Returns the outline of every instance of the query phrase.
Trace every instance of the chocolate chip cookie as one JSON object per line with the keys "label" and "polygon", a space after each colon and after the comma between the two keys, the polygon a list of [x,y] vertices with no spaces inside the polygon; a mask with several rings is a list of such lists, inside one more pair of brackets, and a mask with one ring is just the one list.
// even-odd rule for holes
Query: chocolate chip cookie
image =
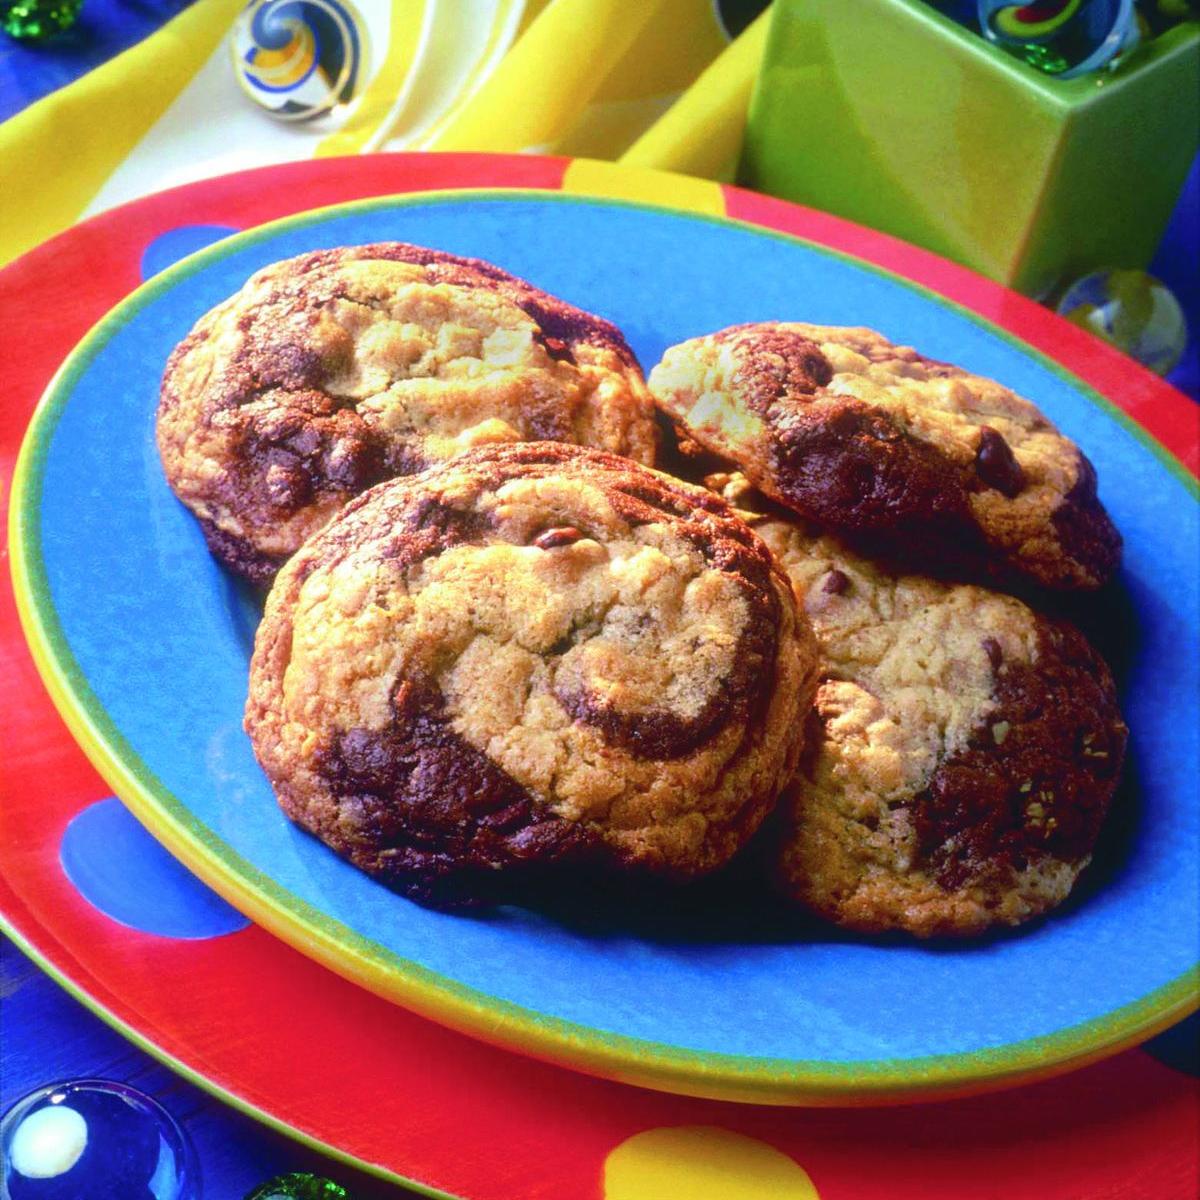
{"label": "chocolate chip cookie", "polygon": [[[1119,778],[1127,735],[1108,668],[1075,628],[1038,614],[1015,598],[972,585],[943,583],[920,575],[892,575],[832,538],[779,512],[751,516],[753,526],[787,571],[817,636],[822,661],[808,744],[798,775],[780,801],[777,874],[785,893],[838,924],[869,933],[901,928],[919,936],[976,934],[991,926],[1019,924],[1062,903],[1087,863]],[[738,476],[711,481],[743,506],[762,506]]]}
{"label": "chocolate chip cookie", "polygon": [[815,682],[816,648],[783,574],[763,544],[721,499],[612,455],[555,442],[478,448],[421,474],[384,483],[352,502],[287,563],[269,594],[252,661],[245,727],[285,812],[358,866],[417,899],[453,905],[502,895],[509,880],[554,867],[613,869],[674,880],[695,878],[724,864],[757,828],[795,768]]}
{"label": "chocolate chip cookie", "polygon": [[1118,566],[1122,541],[1097,497],[1095,473],[1088,459],[1031,404],[1000,384],[893,344],[872,330],[791,323],[740,325],[671,347],[649,377],[656,401],[698,444],[736,464],[762,492],[801,515],[854,541],[860,549],[940,574],[1032,582],[1053,589],[1092,589],[1104,584]]}
{"label": "chocolate chip cookie", "polygon": [[299,545],[354,496],[383,479],[417,472],[476,445],[548,439],[593,446],[653,465],[656,443],[654,412],[639,366],[618,329],[487,263],[399,243],[316,251],[266,267],[233,296],[203,317],[170,357],[163,380],[158,415],[158,444],[169,483],[200,521],[211,549],[225,564],[256,582],[266,582]]}

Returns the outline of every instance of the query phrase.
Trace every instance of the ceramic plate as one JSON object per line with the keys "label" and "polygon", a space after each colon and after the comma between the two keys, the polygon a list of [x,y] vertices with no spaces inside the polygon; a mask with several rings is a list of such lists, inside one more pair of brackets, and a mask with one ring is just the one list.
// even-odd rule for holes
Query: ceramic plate
{"label": "ceramic plate", "polygon": [[[134,813],[182,860],[260,924],[370,990],[486,1040],[610,1077],[681,1092],[782,1103],[845,1102],[977,1089],[1048,1073],[1128,1044],[1181,1016],[1196,1002],[1200,812],[1194,802],[1200,684],[1196,647],[1200,540],[1194,479],[1126,416],[1025,344],[929,291],[816,245],[733,222],[640,205],[528,191],[417,195],[318,211],[235,236],[163,272],[114,310],[79,346],[51,385],[25,442],[13,490],[14,579],[34,654],[74,733]],[[1025,931],[962,947],[846,937],[807,925],[759,900],[740,907],[720,884],[679,912],[505,909],[457,917],[424,910],[372,883],[281,817],[240,726],[257,605],[208,555],[196,523],[174,499],[162,476],[152,433],[158,382],[168,352],[199,316],[264,264],[313,248],[394,238],[485,258],[619,324],[647,368],[670,343],[735,322],[785,317],[835,324],[867,324],[930,355],[997,378],[1031,398],[1089,453],[1099,472],[1102,497],[1127,539],[1124,573],[1094,622],[1118,668],[1132,741],[1127,784],[1101,860],[1066,912]]]}

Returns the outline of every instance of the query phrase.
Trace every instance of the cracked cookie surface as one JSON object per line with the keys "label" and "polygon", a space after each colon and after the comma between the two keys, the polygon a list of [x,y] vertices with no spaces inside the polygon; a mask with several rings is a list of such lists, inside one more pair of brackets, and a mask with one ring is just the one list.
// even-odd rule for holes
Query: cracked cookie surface
{"label": "cracked cookie surface", "polygon": [[252,662],[245,726],[285,812],[357,865],[418,899],[456,904],[503,894],[507,875],[572,864],[684,880],[720,867],[751,836],[794,771],[815,682],[816,648],[786,580],[764,545],[720,498],[611,455],[555,442],[476,449],[420,475],[384,483],[353,502],[290,560],[270,591]]}
{"label": "cracked cookie surface", "polygon": [[1114,572],[1120,559],[1121,539],[1097,497],[1095,471],[1077,446],[1059,433],[1032,404],[998,383],[894,344],[869,329],[768,322],[737,326],[670,347],[649,377],[656,403],[700,445],[735,464],[763,493],[804,517],[853,540],[860,549],[941,574],[1029,580],[1054,590],[1099,588]]}
{"label": "cracked cookie surface", "polygon": [[[924,576],[892,574],[806,524],[773,510],[746,515],[788,573],[821,648],[820,680],[801,768],[780,802],[776,869],[785,893],[839,924],[870,933],[899,928],[921,936],[974,934],[996,925],[1016,925],[1061,904],[1086,866],[1119,778],[1127,735],[1109,669],[1074,627],[1037,614],[1019,600],[977,586],[943,583]],[[741,476],[711,476],[710,483],[743,509],[768,509]]]}
{"label": "cracked cookie surface", "polygon": [[354,496],[386,478],[414,473],[474,446],[528,440],[555,440],[593,446],[653,465],[656,449],[655,414],[636,360],[617,328],[489,264],[398,242],[312,252],[257,271],[241,290],[200,319],[169,359],[161,387],[157,429],[161,458],[172,489],[199,519],[211,549],[228,566],[258,583],[266,582],[303,541]]}

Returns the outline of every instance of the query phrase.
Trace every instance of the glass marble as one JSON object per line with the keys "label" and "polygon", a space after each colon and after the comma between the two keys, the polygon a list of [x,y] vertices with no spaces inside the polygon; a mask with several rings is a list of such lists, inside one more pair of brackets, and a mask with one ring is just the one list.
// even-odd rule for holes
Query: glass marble
{"label": "glass marble", "polygon": [[1169,373],[1180,360],[1186,347],[1188,335],[1186,320],[1178,300],[1162,282],[1144,271],[1129,269],[1110,269],[1089,274],[1070,285],[1057,306],[1058,312],[1069,320],[1097,335],[1160,375]]}
{"label": "glass marble", "polygon": [[256,1188],[243,1200],[347,1200],[348,1194],[345,1189],[331,1180],[308,1173],[292,1173],[275,1177]]}
{"label": "glass marble", "polygon": [[17,1100],[0,1119],[0,1160],[4,1165],[0,1193],[5,1200],[171,1200],[199,1200],[198,1170],[191,1143],[177,1122],[156,1101],[136,1089],[117,1082],[90,1079],[66,1082],[43,1087]]}
{"label": "glass marble", "polygon": [[309,121],[353,100],[362,90],[367,63],[368,24],[348,0],[251,0],[235,23],[229,40],[235,77],[243,92],[271,116],[288,121]]}
{"label": "glass marble", "polygon": [[83,0],[0,0],[0,29],[15,39],[37,41],[69,29],[75,24]]}
{"label": "glass marble", "polygon": [[978,0],[978,22],[984,36],[1044,73],[1070,78],[1115,65],[1119,56],[1127,56],[1139,42],[1140,28],[1132,0],[1039,0],[1033,3],[1015,3],[1011,0]]}

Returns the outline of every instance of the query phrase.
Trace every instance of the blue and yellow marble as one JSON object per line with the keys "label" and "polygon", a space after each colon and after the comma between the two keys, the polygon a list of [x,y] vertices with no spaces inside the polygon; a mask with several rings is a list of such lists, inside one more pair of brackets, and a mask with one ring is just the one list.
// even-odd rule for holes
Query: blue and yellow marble
{"label": "blue and yellow marble", "polygon": [[231,42],[235,73],[241,88],[270,114],[285,121],[309,120],[353,99],[361,88],[366,58],[366,22],[346,0],[252,0],[234,27]]}

